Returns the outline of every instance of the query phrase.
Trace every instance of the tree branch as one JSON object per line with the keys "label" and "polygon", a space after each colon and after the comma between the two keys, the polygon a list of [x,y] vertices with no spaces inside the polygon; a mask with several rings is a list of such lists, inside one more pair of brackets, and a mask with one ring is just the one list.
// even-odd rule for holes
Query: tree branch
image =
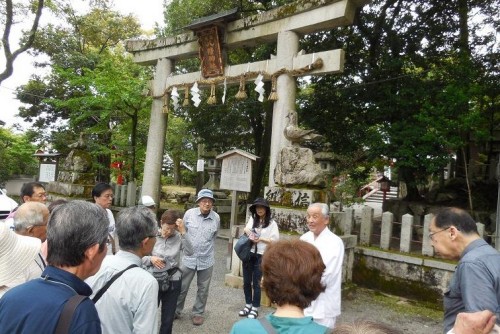
{"label": "tree branch", "polygon": [[0,84],[6,79],[10,77],[13,73],[13,64],[15,60],[20,54],[24,52],[31,47],[34,42],[40,19],[44,5],[44,0],[38,0],[38,6],[36,11],[34,20],[30,31],[28,37],[27,41],[16,50],[12,53],[9,39],[12,26],[13,18],[13,7],[12,0],[6,0],[6,16],[5,27],[4,32],[2,37],[2,41],[6,63],[4,71],[0,75]]}

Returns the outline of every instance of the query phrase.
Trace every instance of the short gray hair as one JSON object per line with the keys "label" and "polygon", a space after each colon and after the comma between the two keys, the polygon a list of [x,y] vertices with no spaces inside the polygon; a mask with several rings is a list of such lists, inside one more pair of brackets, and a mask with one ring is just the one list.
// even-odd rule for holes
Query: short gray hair
{"label": "short gray hair", "polygon": [[49,264],[56,266],[77,266],[84,262],[85,256],[85,250],[98,243],[101,252],[107,244],[109,222],[106,211],[103,208],[96,204],[80,200],[74,200],[56,207],[51,214],[49,219],[47,231],[47,239],[48,251],[47,260]]}
{"label": "short gray hair", "polygon": [[315,207],[320,207],[322,215],[329,219],[330,217],[329,206],[328,204],[316,202],[317,203],[311,203],[308,208]]}
{"label": "short gray hair", "polygon": [[48,214],[48,209],[43,203],[39,202],[24,202],[16,211],[14,217],[14,227],[17,232],[23,231],[27,229],[31,226],[44,225],[44,212]]}
{"label": "short gray hair", "polygon": [[140,248],[141,241],[148,237],[156,236],[158,229],[158,225],[155,216],[152,211],[143,205],[139,205],[121,210],[117,218],[116,225],[116,234],[118,235],[119,245],[122,250],[135,250]]}

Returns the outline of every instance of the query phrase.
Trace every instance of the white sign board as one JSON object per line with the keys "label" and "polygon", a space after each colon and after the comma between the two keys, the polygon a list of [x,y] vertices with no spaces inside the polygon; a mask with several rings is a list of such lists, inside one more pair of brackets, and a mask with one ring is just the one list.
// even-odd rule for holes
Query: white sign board
{"label": "white sign board", "polygon": [[197,172],[203,172],[204,170],[204,160],[202,159],[198,159],[197,162]]}
{"label": "white sign board", "polygon": [[40,164],[39,177],[39,182],[49,182],[56,181],[56,164]]}
{"label": "white sign board", "polygon": [[252,168],[252,160],[246,157],[242,156],[238,154],[234,154],[224,158],[222,162],[221,177],[220,184],[220,188],[230,190],[246,192],[250,192],[251,188]]}

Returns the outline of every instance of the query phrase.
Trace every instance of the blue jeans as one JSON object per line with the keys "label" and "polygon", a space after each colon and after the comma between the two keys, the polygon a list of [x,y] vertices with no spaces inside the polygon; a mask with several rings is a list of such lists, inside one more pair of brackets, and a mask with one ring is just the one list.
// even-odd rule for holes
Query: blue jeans
{"label": "blue jeans", "polygon": [[[262,255],[252,253],[249,260],[242,263],[243,271],[243,287],[245,298],[245,303],[250,304],[254,307],[260,307],[261,295],[261,288],[260,284],[262,276],[261,265]],[[253,295],[252,292],[252,287],[253,289]]]}
{"label": "blue jeans", "polygon": [[161,304],[161,319],[160,334],[171,334],[172,330],[176,307],[177,301],[181,291],[181,279],[173,281],[170,281],[169,287],[167,291],[159,291],[158,299]]}

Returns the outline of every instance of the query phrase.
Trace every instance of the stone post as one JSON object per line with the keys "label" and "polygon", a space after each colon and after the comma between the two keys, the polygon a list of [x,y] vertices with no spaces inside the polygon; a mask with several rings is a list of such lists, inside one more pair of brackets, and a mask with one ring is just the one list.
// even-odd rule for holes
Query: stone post
{"label": "stone post", "polygon": [[126,204],[127,198],[127,185],[121,185],[120,194],[120,205],[121,207],[125,207],[127,203]]}
{"label": "stone post", "polygon": [[113,205],[115,206],[119,206],[120,201],[119,200],[120,194],[119,185],[115,183],[113,183],[109,184],[113,187]]}
{"label": "stone post", "polygon": [[393,213],[389,212],[384,212],[382,215],[381,238],[380,236],[380,248],[387,250],[390,248],[390,244],[392,236],[394,217]]}
{"label": "stone post", "polygon": [[[126,205],[127,207],[136,205],[136,195],[137,191],[136,182],[134,181],[130,181],[129,183],[128,181],[127,192],[127,198]],[[158,205],[157,205],[158,207],[160,206]]]}
{"label": "stone post", "polygon": [[429,227],[432,220],[434,216],[433,214],[428,214],[424,216],[424,221],[422,237],[423,238],[422,243],[422,255],[429,256],[433,256],[434,254],[434,250],[432,246],[432,242],[430,238],[429,237]]}
{"label": "stone post", "polygon": [[[287,121],[286,115],[290,109],[295,110],[296,96],[296,80],[290,74],[286,73],[281,75],[277,78],[277,85],[276,85],[278,100],[274,102],[273,109],[272,127],[269,172],[268,185],[271,187],[276,185],[274,178],[274,172],[277,162],[278,156],[282,148],[290,145],[290,142],[285,138],[283,134]],[[277,45],[277,60],[278,68],[293,68],[293,58],[299,50],[299,35],[291,31],[278,32]]]}
{"label": "stone post", "polygon": [[363,245],[369,246],[373,228],[373,221],[374,209],[368,206],[365,206],[362,210],[361,220],[360,237],[360,244]]}
{"label": "stone post", "polygon": [[116,206],[120,206],[121,193],[121,189],[122,185],[116,184],[114,186],[113,194],[114,196],[113,201],[113,205]]}
{"label": "stone post", "polygon": [[344,211],[344,212],[342,224],[343,224],[342,228],[344,232],[344,235],[350,235],[352,234],[352,230],[354,219],[354,210],[351,208],[349,208]]}
{"label": "stone post", "polygon": [[414,217],[410,214],[406,214],[402,216],[401,232],[400,247],[400,251],[403,252],[409,253],[411,249],[412,230],[413,230]]}
{"label": "stone post", "polygon": [[[163,98],[154,98],[152,104],[150,122],[147,145],[146,157],[144,166],[143,181],[141,191],[141,195],[148,195],[152,197],[156,203],[160,204],[160,191],[159,187],[163,161],[164,149],[167,125],[167,115],[162,113],[163,102]],[[157,97],[163,95],[166,84],[166,80],[171,73],[174,65],[172,60],[166,58],[162,58],[157,61],[155,77],[152,84],[152,94]]]}

